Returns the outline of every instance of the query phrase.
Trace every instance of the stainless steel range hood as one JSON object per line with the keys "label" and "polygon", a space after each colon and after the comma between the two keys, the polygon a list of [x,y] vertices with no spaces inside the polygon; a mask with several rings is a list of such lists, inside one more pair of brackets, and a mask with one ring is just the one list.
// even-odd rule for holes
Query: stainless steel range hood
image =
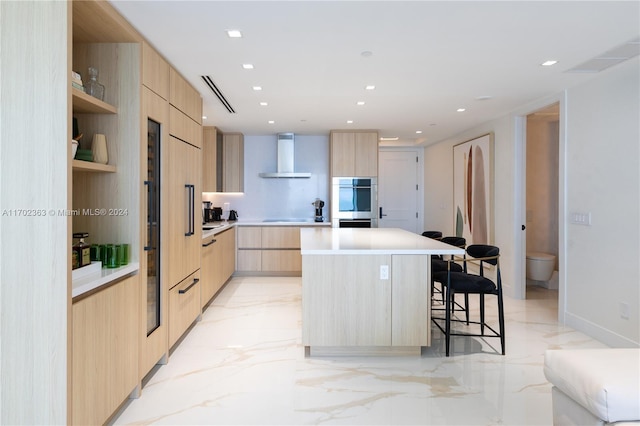
{"label": "stainless steel range hood", "polygon": [[304,172],[295,172],[294,163],[295,153],[294,149],[295,141],[294,133],[281,133],[277,135],[277,172],[267,172],[259,173],[259,176],[265,178],[310,178],[312,173]]}

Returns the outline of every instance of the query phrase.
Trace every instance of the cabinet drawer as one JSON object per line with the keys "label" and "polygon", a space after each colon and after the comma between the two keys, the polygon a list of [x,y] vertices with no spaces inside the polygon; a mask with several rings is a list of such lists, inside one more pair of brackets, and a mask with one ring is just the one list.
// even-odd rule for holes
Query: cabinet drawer
{"label": "cabinet drawer", "polygon": [[267,272],[298,272],[302,271],[302,258],[299,250],[262,250],[262,271]]}
{"label": "cabinet drawer", "polygon": [[245,227],[243,226],[238,228],[237,232],[238,244],[238,249],[249,248],[262,248],[262,227]]}
{"label": "cabinet drawer", "polygon": [[262,248],[300,248],[300,227],[262,227]]}
{"label": "cabinet drawer", "polygon": [[169,290],[169,346],[173,346],[176,342],[193,322],[201,314],[200,294],[201,296],[200,274],[199,270]]}
{"label": "cabinet drawer", "polygon": [[253,272],[262,271],[261,262],[261,250],[245,250],[239,249],[237,252],[237,265],[238,271]]}
{"label": "cabinet drawer", "polygon": [[171,105],[170,107],[169,128],[169,134],[199,148],[202,146],[202,130],[201,126],[175,107]]}

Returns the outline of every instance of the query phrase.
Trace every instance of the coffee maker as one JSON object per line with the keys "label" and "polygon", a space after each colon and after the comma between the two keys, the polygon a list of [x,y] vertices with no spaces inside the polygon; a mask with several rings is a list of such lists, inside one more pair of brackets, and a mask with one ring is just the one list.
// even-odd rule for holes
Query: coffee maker
{"label": "coffee maker", "polygon": [[323,209],[325,203],[317,197],[314,202],[312,204],[315,208],[315,222],[323,222],[324,218],[323,219],[322,207]]}

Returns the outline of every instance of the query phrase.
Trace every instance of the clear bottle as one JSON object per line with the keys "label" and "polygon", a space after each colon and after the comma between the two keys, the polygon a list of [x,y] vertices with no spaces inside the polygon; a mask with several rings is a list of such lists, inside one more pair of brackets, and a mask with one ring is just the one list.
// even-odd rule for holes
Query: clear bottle
{"label": "clear bottle", "polygon": [[98,75],[98,70],[93,67],[89,67],[88,70],[89,77],[89,81],[85,85],[86,93],[101,100],[104,100],[104,93],[105,87],[97,81]]}

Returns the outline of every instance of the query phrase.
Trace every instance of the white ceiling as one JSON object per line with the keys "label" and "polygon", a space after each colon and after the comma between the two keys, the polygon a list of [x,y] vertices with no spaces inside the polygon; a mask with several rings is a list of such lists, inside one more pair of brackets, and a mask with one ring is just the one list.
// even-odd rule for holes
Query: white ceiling
{"label": "white ceiling", "polygon": [[[330,129],[378,129],[382,137],[398,136],[404,144],[431,144],[452,136],[481,123],[500,116],[531,101],[548,96],[592,78],[594,73],[570,73],[566,71],[640,36],[640,1],[407,1],[136,1],[111,1],[151,44],[202,93],[205,125],[216,125],[224,131],[238,131],[248,135],[293,132],[300,134],[328,134]],[[228,113],[199,76],[210,75],[237,113]],[[226,29],[240,29],[244,37],[233,40],[226,35]],[[548,68],[539,65],[550,58],[560,62]],[[253,63],[254,70],[243,70],[242,63]],[[370,83],[377,87],[372,92],[364,89]],[[251,89],[256,85],[262,86],[260,93]],[[368,58],[362,55],[364,51],[373,52]],[[476,99],[488,95],[488,100]]]}

